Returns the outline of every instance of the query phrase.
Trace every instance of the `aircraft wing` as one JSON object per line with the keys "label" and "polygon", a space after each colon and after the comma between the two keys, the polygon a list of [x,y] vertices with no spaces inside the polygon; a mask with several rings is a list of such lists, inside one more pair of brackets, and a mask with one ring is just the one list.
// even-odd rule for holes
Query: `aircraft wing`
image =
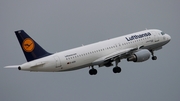
{"label": "aircraft wing", "polygon": [[129,49],[125,49],[117,51],[106,56],[100,58],[96,60],[91,64],[96,65],[100,65],[104,63],[106,63],[106,61],[113,61],[117,58],[124,59],[122,58],[127,58],[127,56],[131,55],[134,51],[140,49],[138,48],[127,48]]}

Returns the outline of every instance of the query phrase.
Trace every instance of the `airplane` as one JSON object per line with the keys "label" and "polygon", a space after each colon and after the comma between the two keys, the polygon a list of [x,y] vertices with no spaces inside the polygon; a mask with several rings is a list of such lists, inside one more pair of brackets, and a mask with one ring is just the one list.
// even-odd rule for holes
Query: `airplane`
{"label": "airplane", "polygon": [[108,67],[113,66],[113,62],[115,62],[115,67],[113,68],[113,72],[116,73],[120,73],[121,69],[118,65],[122,59],[127,59],[127,61],[136,62],[143,62],[147,60],[152,56],[152,60],[156,60],[157,56],[154,55],[154,51],[161,49],[162,49],[162,46],[166,45],[171,39],[170,35],[167,34],[158,29],[147,29],[145,30],[126,35],[102,41],[87,45],[85,45],[72,49],[71,49],[56,53],[50,53],[45,50],[23,30],[14,31],[21,47],[26,58],[27,62],[20,65],[7,66],[4,68],[17,68],[18,70],[36,72],[57,72],[70,71],[84,68],[88,67],[90,68],[89,73],[91,75],[96,75],[97,71],[94,67],[94,66],[103,67],[103,66]]}

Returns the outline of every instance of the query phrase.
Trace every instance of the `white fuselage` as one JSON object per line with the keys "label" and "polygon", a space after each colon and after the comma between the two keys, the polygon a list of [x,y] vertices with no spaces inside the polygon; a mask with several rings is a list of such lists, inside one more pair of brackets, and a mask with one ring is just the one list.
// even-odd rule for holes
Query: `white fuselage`
{"label": "white fuselage", "polygon": [[160,48],[164,45],[169,42],[170,38],[171,37],[167,34],[162,35],[160,30],[152,29],[150,30],[146,30],[130,34],[111,39],[103,41],[98,42],[93,44],[87,45],[86,45],[72,49],[56,53],[49,56],[45,57],[32,61],[25,63],[20,66],[21,68],[21,70],[29,71],[33,71],[52,72],[56,72],[65,71],[74,70],[78,69],[83,68],[94,65],[98,65],[99,64],[94,64],[92,63],[102,57],[107,56],[110,54],[123,49],[130,48],[134,48],[143,46],[144,49],[155,50]]}

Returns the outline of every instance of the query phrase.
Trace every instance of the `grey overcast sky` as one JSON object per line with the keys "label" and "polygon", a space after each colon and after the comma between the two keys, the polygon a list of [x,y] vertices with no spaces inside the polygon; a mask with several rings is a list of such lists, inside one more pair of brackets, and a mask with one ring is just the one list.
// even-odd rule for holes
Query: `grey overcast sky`
{"label": "grey overcast sky", "polygon": [[[179,53],[180,49],[179,45],[180,31],[180,13],[179,0],[1,0],[0,3],[0,65],[0,101],[93,101],[171,101],[180,101],[180,66]],[[144,30],[145,28],[149,29],[154,28],[162,30],[170,35],[172,38],[171,42],[162,48],[164,49],[154,52],[158,57],[157,61],[148,60],[148,61],[141,63],[134,63],[123,60],[119,65],[122,69],[121,74],[115,74],[111,71],[113,67],[108,68],[104,67],[100,68],[96,67],[99,73],[95,76],[91,76],[88,74],[89,68],[85,68],[80,70],[67,72],[52,73],[30,72],[19,71],[15,69],[4,69],[3,66],[21,64],[26,62],[25,58],[14,33],[15,30],[23,29],[43,47],[50,52],[56,52],[65,50],[79,46],[84,45],[103,40],[116,37],[138,31]]]}

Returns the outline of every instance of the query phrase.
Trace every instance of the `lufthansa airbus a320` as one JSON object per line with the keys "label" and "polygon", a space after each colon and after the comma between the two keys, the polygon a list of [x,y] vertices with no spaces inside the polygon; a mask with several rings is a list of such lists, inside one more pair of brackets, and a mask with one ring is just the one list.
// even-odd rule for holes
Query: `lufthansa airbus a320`
{"label": "lufthansa airbus a320", "polygon": [[149,29],[147,30],[141,31],[126,35],[115,38],[110,39],[87,45],[83,45],[83,46],[68,50],[56,53],[50,53],[48,52],[44,49],[34,40],[24,31],[22,30],[15,31],[15,33],[22,49],[26,58],[27,62],[20,65],[7,66],[4,68],[16,68],[19,70],[25,71],[29,71],[34,72],[32,71],[47,72],[56,72],[69,71],[90,67],[89,74],[92,75],[96,75],[97,71],[94,67],[94,66],[103,67],[103,66],[108,67],[113,66],[112,62],[115,62],[115,67],[114,65],[113,72],[116,73],[120,73],[121,69],[118,65],[119,62],[123,59],[127,59],[127,61],[138,62],[142,62],[148,60],[151,56],[152,60],[156,60],[158,58],[154,55],[154,51],[161,49],[162,49],[162,46],[166,45],[171,39],[170,35],[167,34],[157,29]]}

